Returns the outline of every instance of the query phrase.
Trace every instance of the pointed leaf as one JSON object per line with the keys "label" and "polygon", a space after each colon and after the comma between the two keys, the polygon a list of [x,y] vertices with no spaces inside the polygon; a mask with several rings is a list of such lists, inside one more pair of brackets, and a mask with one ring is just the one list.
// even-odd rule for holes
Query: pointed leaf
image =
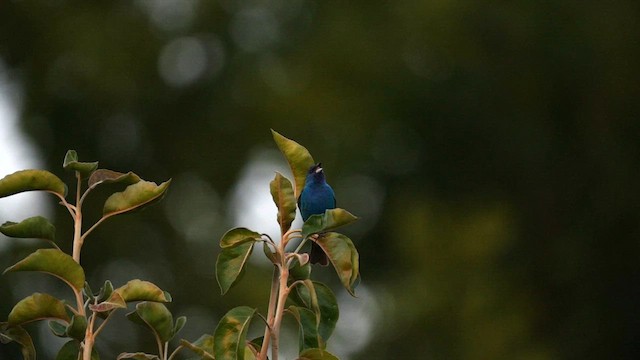
{"label": "pointed leaf", "polygon": [[340,360],[336,356],[330,353],[325,350],[319,349],[308,349],[300,353],[298,360]]}
{"label": "pointed leaf", "polygon": [[271,129],[274,140],[290,166],[295,182],[294,194],[296,199],[298,198],[304,186],[307,173],[310,167],[314,165],[314,161],[307,149],[296,142],[285,137]]}
{"label": "pointed leaf", "polygon": [[227,248],[235,246],[243,243],[260,240],[262,237],[262,235],[254,231],[244,228],[235,228],[226,232],[222,237],[220,241],[220,248]]}
{"label": "pointed leaf", "polygon": [[11,325],[20,325],[34,321],[46,319],[58,319],[70,323],[70,318],[66,311],[64,303],[60,300],[48,294],[40,293],[35,293],[18,302],[11,311],[8,317],[8,323]]}
{"label": "pointed leaf", "polygon": [[67,325],[54,320],[48,321],[48,325],[53,334],[58,337],[66,337],[66,335]]}
{"label": "pointed leaf", "polygon": [[128,185],[134,184],[142,180],[139,176],[132,172],[122,173],[106,169],[99,169],[94,172],[90,176],[88,181],[88,185],[91,189],[101,184],[112,183],[122,183]]}
{"label": "pointed leaf", "polygon": [[6,269],[4,273],[12,271],[38,271],[48,273],[61,279],[77,291],[81,291],[84,288],[85,278],[84,270],[72,257],[58,249],[39,249],[14,265]]}
{"label": "pointed leaf", "polygon": [[174,327],[172,330],[172,338],[178,333],[180,332],[185,325],[187,321],[187,320],[186,316],[181,316],[176,319]]}
{"label": "pointed leaf", "polygon": [[158,184],[142,180],[134,184],[130,185],[122,192],[118,192],[111,195],[105,202],[103,210],[103,216],[111,216],[138,209],[155,201],[160,199],[166,191],[171,181],[171,179],[159,185]]}
{"label": "pointed leaf", "polygon": [[273,264],[277,264],[278,262],[278,258],[279,258],[276,252],[273,251],[267,242],[263,242],[263,251],[265,255]]}
{"label": "pointed leaf", "polygon": [[212,360],[214,359],[213,352],[214,340],[213,335],[205,334],[198,339],[192,343],[187,341],[183,339],[180,340],[180,345],[184,346],[197,354],[203,359]]}
{"label": "pointed leaf", "polygon": [[320,347],[321,343],[318,336],[318,327],[316,315],[314,312],[306,308],[294,306],[290,306],[288,310],[296,319],[299,325],[299,351],[301,352],[306,349]]}
{"label": "pointed leaf", "polygon": [[319,334],[325,343],[330,337],[334,330],[339,318],[339,309],[335,295],[329,287],[322,283],[314,281],[313,286],[315,294],[311,294],[307,286],[300,286],[296,287],[296,293],[298,296],[299,301],[295,301],[298,305],[307,307],[308,309],[316,311],[313,304],[315,301],[318,311],[319,309],[319,327],[318,325]]}
{"label": "pointed leaf", "polygon": [[99,313],[104,313],[110,311],[114,309],[122,308],[126,308],[127,306],[125,301],[120,293],[113,292],[108,300],[101,302],[97,304],[89,304],[89,308],[94,312]]}
{"label": "pointed leaf", "polygon": [[21,352],[24,360],[36,360],[36,353],[34,345],[32,340],[30,336],[26,330],[19,326],[10,326],[7,322],[2,322],[0,325],[0,343],[5,344],[11,342],[15,342],[19,344],[21,348]]}
{"label": "pointed leaf", "polygon": [[137,279],[135,279],[128,282],[124,285],[113,291],[113,292],[121,295],[125,302],[141,301],[170,302],[172,301],[170,294],[164,291],[154,284],[150,282]]}
{"label": "pointed leaf", "polygon": [[326,210],[324,214],[320,215],[320,214],[310,216],[303,225],[302,230],[302,236],[306,238],[309,235],[333,230],[337,228],[351,223],[357,220],[358,218],[346,210],[339,208]]}
{"label": "pointed leaf", "polygon": [[[76,340],[71,340],[63,345],[56,356],[55,360],[77,360],[80,352],[80,342]],[[98,360],[100,359],[97,352],[95,348],[92,348],[91,360]]]}
{"label": "pointed leaf", "polygon": [[161,340],[163,343],[169,341],[173,335],[173,317],[171,313],[164,304],[155,302],[145,302],[137,303],[135,312],[127,314],[127,318],[136,323],[149,327],[157,338]]}
{"label": "pointed leaf", "polygon": [[233,309],[226,313],[219,323],[214,334],[214,354],[216,360],[244,360],[244,355],[246,343],[246,335],[251,321],[256,311],[256,309],[245,306],[241,306]]}
{"label": "pointed leaf", "polygon": [[276,172],[276,177],[270,182],[270,189],[272,197],[278,209],[277,221],[280,226],[281,232],[283,234],[287,232],[290,228],[292,223],[296,216],[296,200],[291,182],[280,173]]}
{"label": "pointed leaf", "polygon": [[12,195],[21,192],[39,190],[51,192],[59,195],[63,197],[65,196],[67,187],[56,175],[44,170],[22,170],[6,176],[0,180],[0,198]]}
{"label": "pointed leaf", "polygon": [[87,177],[98,168],[98,162],[79,162],[77,152],[74,150],[68,150],[65,156],[63,164],[63,168],[68,171],[76,171],[80,173],[83,179]]}
{"label": "pointed leaf", "polygon": [[160,360],[158,356],[156,355],[148,354],[140,352],[136,352],[138,353],[123,353],[119,354],[116,360],[126,359],[143,360]]}
{"label": "pointed leaf", "polygon": [[103,286],[101,287],[99,292],[97,296],[97,300],[100,302],[105,300],[109,298],[112,294],[114,290],[113,285],[110,280],[106,280]]}
{"label": "pointed leaf", "polygon": [[53,241],[55,240],[55,226],[52,224],[45,218],[41,216],[34,216],[36,217],[31,217],[24,220],[19,223],[11,222],[6,222],[0,226],[0,232],[9,237],[20,238],[35,238]]}
{"label": "pointed leaf", "polygon": [[245,268],[246,263],[253,249],[255,242],[248,242],[229,248],[224,248],[217,258],[216,267],[216,277],[222,293],[223,295],[233,286],[243,273]]}
{"label": "pointed leaf", "polygon": [[352,241],[344,235],[333,232],[328,232],[319,236],[316,242],[324,251],[333,265],[342,283],[350,294],[354,296],[354,286],[359,276],[359,255]]}

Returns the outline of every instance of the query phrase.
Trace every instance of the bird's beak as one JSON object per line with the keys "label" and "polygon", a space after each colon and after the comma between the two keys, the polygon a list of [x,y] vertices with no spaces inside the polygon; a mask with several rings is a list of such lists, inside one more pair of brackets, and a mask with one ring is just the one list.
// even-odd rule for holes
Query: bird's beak
{"label": "bird's beak", "polygon": [[322,171],[323,170],[321,166],[321,163],[318,163],[316,166],[315,173],[318,173]]}

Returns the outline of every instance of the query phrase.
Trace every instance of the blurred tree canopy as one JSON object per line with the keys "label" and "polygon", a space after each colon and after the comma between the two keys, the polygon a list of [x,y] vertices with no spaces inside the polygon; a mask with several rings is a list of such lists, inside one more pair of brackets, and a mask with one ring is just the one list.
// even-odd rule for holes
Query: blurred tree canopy
{"label": "blurred tree canopy", "polygon": [[[640,213],[639,209],[640,115],[640,2],[628,0],[604,2],[554,1],[429,1],[403,0],[395,2],[283,0],[264,1],[154,0],[77,2],[20,0],[0,3],[0,70],[18,89],[20,127],[36,144],[46,168],[61,175],[60,165],[66,149],[76,149],[84,161],[100,160],[102,168],[133,171],[155,181],[175,180],[166,201],[137,216],[114,220],[92,235],[82,258],[95,285],[124,271],[130,276],[151,279],[173,294],[176,314],[183,308],[191,324],[212,332],[219,317],[232,306],[242,303],[260,307],[267,302],[268,282],[249,268],[256,285],[241,287],[221,298],[213,274],[218,238],[232,224],[232,194],[250,159],[272,148],[270,127],[305,145],[325,166],[330,183],[336,185],[338,203],[370,222],[353,235],[361,254],[361,268],[366,295],[348,302],[358,315],[377,319],[362,347],[343,352],[344,359],[630,359],[639,357]],[[4,319],[23,290],[17,285],[26,278],[8,274],[0,277],[0,314]],[[0,265],[5,268],[30,251],[18,243],[2,251]],[[70,238],[69,222],[62,208],[53,215],[61,239]],[[98,346],[105,359],[123,350],[116,337]],[[199,214],[209,215],[185,229],[178,224]],[[17,358],[14,347],[1,346],[0,357]],[[375,311],[362,307],[368,294],[378,304]],[[342,342],[359,342],[346,334]]]}

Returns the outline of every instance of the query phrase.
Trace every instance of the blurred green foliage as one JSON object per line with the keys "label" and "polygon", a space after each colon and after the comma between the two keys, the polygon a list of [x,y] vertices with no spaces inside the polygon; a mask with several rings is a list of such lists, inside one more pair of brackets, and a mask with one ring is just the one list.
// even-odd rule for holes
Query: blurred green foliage
{"label": "blurred green foliage", "polygon": [[[231,194],[252,154],[274,148],[268,131],[271,127],[306,145],[325,166],[330,182],[336,185],[338,204],[363,218],[361,231],[350,235],[359,245],[363,283],[370,290],[348,304],[357,308],[370,293],[383,313],[360,312],[377,320],[366,344],[343,359],[603,359],[631,359],[640,356],[638,301],[640,217],[639,162],[640,6],[637,1],[587,2],[565,1],[402,1],[389,2],[292,0],[288,1],[40,1],[23,0],[0,3],[0,59],[3,70],[21,89],[20,126],[36,143],[48,169],[59,168],[59,160],[68,147],[114,170],[134,169],[151,180],[175,179],[165,205],[106,223],[87,244],[83,256],[90,281],[117,277],[116,270],[153,281],[174,295],[173,312],[189,316],[196,313],[208,333],[226,310],[240,303],[258,307],[266,302],[269,281],[255,271],[248,270],[244,284],[221,298],[213,278],[217,239],[233,223]],[[0,314],[7,314],[13,299],[23,294],[11,274],[0,278]],[[8,266],[31,251],[17,244],[0,255],[0,268]],[[211,216],[185,230],[175,224],[193,219],[203,207]],[[113,340],[98,350],[125,351]],[[0,357],[14,358],[13,348],[2,346]],[[59,231],[55,236],[62,244],[71,234]],[[65,222],[63,208],[58,208],[55,222]],[[143,264],[132,262],[142,253],[150,259]],[[192,202],[171,196],[193,194]],[[212,285],[204,289],[194,285],[206,281]],[[272,222],[276,212],[263,214]],[[268,180],[261,191],[269,193]]]}

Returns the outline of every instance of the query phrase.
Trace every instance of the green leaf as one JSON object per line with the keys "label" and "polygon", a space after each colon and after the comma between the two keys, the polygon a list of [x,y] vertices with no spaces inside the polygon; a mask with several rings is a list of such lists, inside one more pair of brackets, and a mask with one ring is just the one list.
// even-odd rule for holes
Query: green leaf
{"label": "green leaf", "polygon": [[254,231],[244,228],[235,228],[226,232],[222,237],[220,241],[220,247],[224,249],[248,242],[253,241],[257,241],[261,239],[262,235]]}
{"label": "green leaf", "polygon": [[213,335],[205,334],[198,339],[192,343],[187,341],[183,339],[180,340],[180,344],[185,347],[189,349],[199,355],[202,359],[213,360],[214,358],[213,353],[214,339]]}
{"label": "green leaf", "polygon": [[288,310],[296,319],[299,325],[299,351],[301,352],[306,349],[320,347],[321,342],[318,336],[318,325],[316,315],[314,312],[306,308],[294,306],[290,306]]}
{"label": "green leaf", "polygon": [[357,220],[358,218],[346,210],[338,208],[326,210],[324,214],[311,215],[303,225],[302,230],[302,236],[305,238],[312,234],[330,231],[353,222]]}
{"label": "green leaf", "polygon": [[298,280],[305,280],[310,278],[311,272],[311,264],[307,261],[302,267],[297,259],[293,262],[289,271],[290,277],[290,282]]}
{"label": "green leaf", "polygon": [[320,234],[316,242],[323,250],[327,255],[330,261],[333,265],[342,283],[350,294],[355,296],[354,287],[359,277],[359,256],[354,244],[349,238],[341,234],[333,232]]}
{"label": "green leaf", "polygon": [[59,278],[77,291],[81,291],[84,288],[85,278],[84,270],[72,257],[58,249],[39,249],[14,265],[6,269],[4,273],[12,271],[38,271],[50,274]]}
{"label": "green leaf", "polygon": [[88,183],[89,188],[94,188],[99,185],[109,183],[122,183],[128,185],[134,184],[142,180],[139,176],[132,172],[122,173],[106,169],[99,169],[93,172],[89,178]]}
{"label": "green leaf", "polygon": [[244,272],[246,263],[253,249],[255,242],[246,242],[234,247],[224,248],[218,256],[216,264],[216,277],[222,293],[224,295],[237,281]]}
{"label": "green leaf", "polygon": [[[312,284],[315,294],[311,294],[309,290],[306,286],[296,286],[296,293],[300,302],[297,304],[303,306],[315,311],[319,311],[319,327],[318,325],[319,334],[325,343],[330,337],[335,329],[335,327],[339,318],[339,309],[335,295],[329,287],[322,283],[314,281]],[[316,305],[314,307],[314,301]]]}
{"label": "green leaf", "polygon": [[122,296],[122,297],[125,302],[141,301],[166,302],[171,302],[172,299],[169,293],[164,291],[154,284],[150,282],[137,279],[133,279],[112,292],[117,293]]}
{"label": "green leaf", "polygon": [[57,321],[52,320],[48,322],[48,325],[53,334],[58,337],[67,337],[66,335],[67,325],[59,322]]}
{"label": "green leaf", "polygon": [[[81,350],[80,346],[80,342],[76,340],[71,340],[63,345],[56,356],[55,360],[77,360],[79,354]],[[100,360],[99,356],[95,348],[92,348],[91,360]]]}
{"label": "green leaf", "polygon": [[62,337],[69,337],[80,341],[84,340],[86,328],[87,328],[87,320],[85,316],[77,315],[73,315],[69,324],[63,324],[55,320],[49,321],[49,327],[55,336]]}
{"label": "green leaf", "polygon": [[116,360],[126,359],[143,360],[160,360],[158,356],[156,355],[148,354],[140,352],[136,352],[138,353],[123,353],[119,354]]}
{"label": "green leaf", "polygon": [[325,350],[315,348],[317,349],[308,349],[300,353],[297,360],[340,360],[336,356],[332,354]]}
{"label": "green leaf", "polygon": [[22,170],[6,176],[0,180],[0,198],[12,195],[21,192],[39,190],[51,192],[64,197],[67,189],[66,185],[55,175],[45,170]]}
{"label": "green leaf", "polygon": [[165,193],[171,181],[171,179],[159,185],[158,184],[142,180],[134,184],[130,185],[122,192],[118,192],[111,195],[105,202],[103,210],[103,216],[111,216],[127,212],[144,207],[160,199]]}
{"label": "green leaf", "polygon": [[45,218],[41,216],[34,216],[36,217],[31,217],[24,220],[19,223],[10,222],[6,222],[0,226],[0,232],[9,237],[20,238],[35,238],[53,241],[55,240],[55,226],[52,224]]}
{"label": "green leaf", "polygon": [[226,313],[219,323],[214,333],[214,354],[216,360],[244,360],[244,356],[246,343],[246,335],[251,321],[256,311],[256,309],[245,306],[241,306],[233,309]]}
{"label": "green leaf", "polygon": [[285,137],[271,129],[274,140],[290,166],[295,182],[294,194],[296,199],[299,197],[304,185],[307,174],[311,166],[315,164],[315,162],[306,148],[296,142]]}
{"label": "green leaf", "polygon": [[35,293],[18,302],[13,308],[8,317],[8,323],[11,325],[20,325],[34,321],[46,319],[58,319],[70,323],[70,318],[66,311],[64,303],[60,300],[48,294],[40,293]]}
{"label": "green leaf", "polygon": [[290,181],[280,173],[276,172],[276,177],[270,182],[270,191],[273,199],[278,209],[277,220],[282,234],[286,233],[290,228],[292,223],[296,216],[296,198]]}
{"label": "green leaf", "polygon": [[85,333],[87,326],[87,317],[79,315],[75,315],[71,317],[71,321],[66,330],[67,336],[80,341],[83,341],[85,337]]}
{"label": "green leaf", "polygon": [[98,162],[79,162],[77,152],[74,150],[68,150],[65,156],[63,164],[63,168],[68,171],[76,171],[80,173],[83,179],[87,177],[96,170],[98,166]]}
{"label": "green leaf", "polygon": [[145,302],[137,303],[135,312],[127,314],[128,319],[136,323],[147,326],[162,343],[169,341],[172,337],[174,328],[173,321],[173,317],[171,313],[164,304],[155,302]]}
{"label": "green leaf", "polygon": [[21,352],[24,360],[36,360],[36,353],[34,345],[32,340],[30,336],[26,330],[19,326],[12,326],[5,322],[1,322],[0,325],[0,343],[5,344],[11,342],[15,342],[19,344],[21,348]]}

